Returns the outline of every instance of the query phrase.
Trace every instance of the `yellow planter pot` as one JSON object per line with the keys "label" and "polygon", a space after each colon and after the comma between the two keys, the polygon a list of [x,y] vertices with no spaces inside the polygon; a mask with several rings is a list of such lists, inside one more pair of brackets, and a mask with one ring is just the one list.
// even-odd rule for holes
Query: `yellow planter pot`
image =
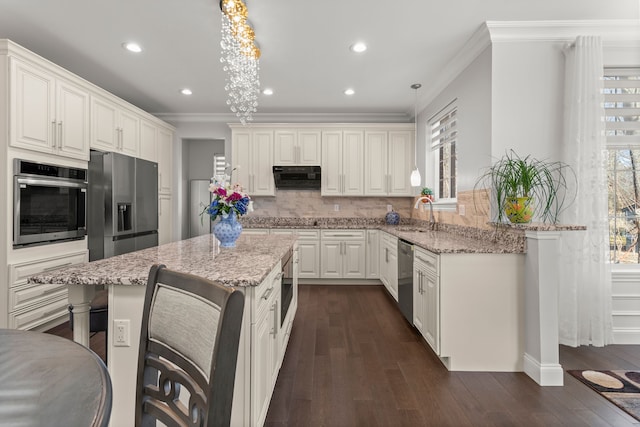
{"label": "yellow planter pot", "polygon": [[530,223],[532,219],[534,207],[532,197],[512,197],[506,199],[505,206],[505,213],[510,221],[513,223]]}

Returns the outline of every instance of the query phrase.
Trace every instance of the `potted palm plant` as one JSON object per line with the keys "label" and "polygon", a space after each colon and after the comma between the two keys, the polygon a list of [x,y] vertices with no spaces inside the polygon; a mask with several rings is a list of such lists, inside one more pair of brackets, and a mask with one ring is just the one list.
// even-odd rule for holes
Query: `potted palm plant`
{"label": "potted palm plant", "polygon": [[502,223],[507,219],[513,223],[529,223],[536,216],[545,222],[557,223],[559,214],[569,199],[569,191],[568,180],[575,180],[575,174],[569,165],[559,161],[549,161],[536,159],[530,156],[521,157],[511,150],[486,170],[477,180],[474,190],[484,188],[489,190],[497,209],[497,222]]}

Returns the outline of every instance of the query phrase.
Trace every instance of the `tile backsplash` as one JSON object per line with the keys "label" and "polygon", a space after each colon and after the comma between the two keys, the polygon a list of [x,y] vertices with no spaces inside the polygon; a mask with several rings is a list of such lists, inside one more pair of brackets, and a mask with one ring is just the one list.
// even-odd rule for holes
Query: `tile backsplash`
{"label": "tile backsplash", "polygon": [[[440,211],[434,210],[434,217],[438,223],[449,224],[482,229],[491,229],[493,226],[489,224],[489,199],[487,190],[467,191],[458,192],[456,210],[454,211]],[[427,203],[423,208],[416,210],[412,210],[412,218],[429,221],[429,207]],[[417,197],[413,199],[415,204]]]}
{"label": "tile backsplash", "polygon": [[324,217],[385,218],[387,210],[387,205],[391,205],[393,210],[399,213],[402,218],[409,219],[413,212],[414,198],[410,197],[321,197],[319,190],[276,190],[276,197],[252,197],[255,211],[248,215],[254,217],[276,217],[301,218]]}

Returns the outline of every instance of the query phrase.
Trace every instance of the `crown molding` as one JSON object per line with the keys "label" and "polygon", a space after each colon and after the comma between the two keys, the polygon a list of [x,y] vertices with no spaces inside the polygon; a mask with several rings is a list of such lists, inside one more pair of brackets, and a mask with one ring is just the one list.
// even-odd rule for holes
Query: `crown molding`
{"label": "crown molding", "polygon": [[[418,99],[418,111],[422,111],[482,53],[486,48],[495,43],[518,42],[558,42],[565,43],[574,41],[578,35],[598,35],[602,37],[604,47],[634,47],[640,45],[640,20],[631,20],[601,20],[539,21],[486,21],[476,30],[462,48],[447,64],[441,71],[439,76]],[[412,111],[409,116],[413,116]]]}
{"label": "crown molding", "polygon": [[[253,124],[260,123],[408,123],[412,117],[404,113],[257,113],[253,115],[254,120],[249,122]],[[171,123],[222,123],[227,124],[239,121],[233,113],[205,113],[183,114],[158,113],[154,116]]]}

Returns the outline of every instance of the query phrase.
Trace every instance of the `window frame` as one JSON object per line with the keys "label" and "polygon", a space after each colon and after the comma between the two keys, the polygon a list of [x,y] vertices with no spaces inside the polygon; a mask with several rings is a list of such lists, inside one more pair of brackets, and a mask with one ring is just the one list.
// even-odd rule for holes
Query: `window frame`
{"label": "window frame", "polygon": [[[458,182],[459,178],[458,174],[459,138],[458,132],[459,110],[456,98],[442,108],[428,119],[425,128],[426,165],[427,172],[431,167],[431,172],[426,174],[429,178],[428,184],[434,191],[436,202],[434,202],[434,209],[446,211],[457,211]],[[440,184],[441,177],[440,174],[440,150],[444,144],[449,144],[453,142],[454,152],[453,178],[455,184],[453,189],[455,197],[441,197]],[[455,117],[451,128],[447,127],[446,137],[447,141],[443,143],[442,141],[434,142],[434,127],[437,127],[440,122],[451,117]],[[448,140],[451,135],[448,131],[453,127],[453,136],[452,140]]]}

